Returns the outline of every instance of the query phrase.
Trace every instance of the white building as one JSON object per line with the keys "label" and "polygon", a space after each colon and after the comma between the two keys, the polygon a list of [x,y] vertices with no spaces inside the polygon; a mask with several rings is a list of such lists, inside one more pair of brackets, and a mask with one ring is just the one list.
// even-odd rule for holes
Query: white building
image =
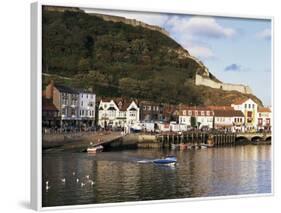
{"label": "white building", "polygon": [[252,99],[248,98],[246,98],[233,103],[233,104],[230,105],[236,110],[243,112],[243,113],[245,117],[245,127],[247,131],[249,131],[257,129],[257,110],[258,106]]}
{"label": "white building", "polygon": [[132,101],[130,105],[127,107],[126,112],[126,124],[130,126],[135,124],[139,123],[140,119],[140,109],[134,101]]}
{"label": "white building", "polygon": [[78,112],[79,117],[83,123],[87,123],[89,126],[93,126],[94,125],[95,117],[95,111],[96,99],[96,95],[93,93],[88,92],[84,91],[79,91],[79,97]]}
{"label": "white building", "polygon": [[116,103],[114,100],[106,101],[101,100],[99,105],[98,120],[98,124],[103,128],[110,126],[108,127],[118,127],[131,126],[135,124],[139,123],[140,110],[136,103],[133,101],[129,103],[125,103],[125,102],[121,100]]}
{"label": "white building", "polygon": [[185,124],[189,127],[192,126],[192,119],[194,119],[194,123],[196,127],[200,129],[203,128],[213,128],[213,111],[207,108],[186,107],[185,107],[181,109],[180,108],[179,117],[179,124]]}
{"label": "white building", "polygon": [[107,101],[105,101],[101,100],[99,105],[98,112],[98,125],[102,127],[103,128],[110,126],[112,127],[117,126],[118,126],[118,122],[117,118],[119,115],[119,109],[115,102],[113,100]]}
{"label": "white building", "polygon": [[258,130],[260,130],[271,131],[272,119],[272,114],[270,108],[263,107],[259,107],[258,109],[258,113],[257,120],[258,120],[257,125]]}
{"label": "white building", "polygon": [[241,111],[237,110],[214,110],[214,128],[217,129],[222,129],[227,131],[236,132],[244,132],[244,125],[245,119],[244,115]]}

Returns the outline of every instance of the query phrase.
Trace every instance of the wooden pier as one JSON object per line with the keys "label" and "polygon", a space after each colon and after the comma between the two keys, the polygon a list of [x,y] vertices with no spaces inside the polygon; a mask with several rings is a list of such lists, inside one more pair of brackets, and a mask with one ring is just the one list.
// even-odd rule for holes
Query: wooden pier
{"label": "wooden pier", "polygon": [[220,132],[184,132],[180,133],[169,132],[165,133],[161,133],[156,136],[156,140],[160,143],[162,147],[171,147],[174,145],[182,145],[187,144],[194,147],[201,146],[206,146],[211,147],[215,146],[236,145],[251,143],[256,144],[261,144],[264,142],[271,143],[271,133],[242,133]]}
{"label": "wooden pier", "polygon": [[181,134],[173,133],[169,133],[163,133],[156,136],[157,140],[161,145],[163,147],[171,147],[173,143],[175,145],[187,144],[191,146],[206,146],[213,147],[211,146],[230,145],[235,144],[236,140],[236,134],[234,133],[220,133],[198,132],[182,132]]}

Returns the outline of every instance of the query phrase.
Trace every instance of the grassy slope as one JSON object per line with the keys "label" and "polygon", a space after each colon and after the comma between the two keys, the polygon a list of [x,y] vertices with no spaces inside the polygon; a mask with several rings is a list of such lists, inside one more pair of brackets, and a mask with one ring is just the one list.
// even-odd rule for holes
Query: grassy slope
{"label": "grassy slope", "polygon": [[[182,47],[172,39],[158,32],[121,23],[116,23],[104,21],[100,18],[83,13],[77,12],[57,12],[44,10],[43,13],[43,72],[49,74],[49,76],[43,76],[43,88],[51,78],[56,82],[76,87],[85,88],[93,88],[98,96],[106,96],[113,97],[124,96],[175,104],[182,103],[194,105],[220,105],[229,104],[236,99],[247,96],[237,92],[226,92],[201,86],[199,87],[194,85],[194,78],[196,71],[202,67],[189,58],[181,59],[175,52],[169,50],[176,50]],[[262,104],[256,97],[248,96],[253,98]]]}

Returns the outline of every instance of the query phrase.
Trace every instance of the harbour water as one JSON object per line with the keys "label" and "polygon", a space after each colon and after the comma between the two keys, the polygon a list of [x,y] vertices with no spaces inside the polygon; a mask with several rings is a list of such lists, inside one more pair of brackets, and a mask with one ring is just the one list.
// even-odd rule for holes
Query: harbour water
{"label": "harbour water", "polygon": [[[58,153],[43,153],[43,171],[42,196],[43,206],[53,206],[85,204],[110,203],[132,201],[136,201],[202,197],[267,193],[271,193],[271,145],[245,145],[241,146],[218,147],[199,150],[192,150],[178,151],[155,149],[145,149],[103,152],[92,155],[85,153],[62,152]],[[151,160],[172,154],[177,157],[178,163],[174,166],[159,166],[152,163]]]}

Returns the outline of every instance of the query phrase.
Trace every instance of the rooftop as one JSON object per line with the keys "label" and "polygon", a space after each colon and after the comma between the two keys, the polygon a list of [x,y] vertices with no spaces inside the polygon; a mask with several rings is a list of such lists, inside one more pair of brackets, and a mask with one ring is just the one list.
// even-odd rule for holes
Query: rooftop
{"label": "rooftop", "polygon": [[62,85],[55,84],[54,87],[58,89],[60,92],[67,93],[77,94],[80,93],[76,90],[72,88]]}
{"label": "rooftop", "polygon": [[258,112],[271,112],[270,108],[264,107],[259,107],[258,110]]}
{"label": "rooftop", "polygon": [[214,115],[218,117],[244,117],[244,115],[241,111],[235,110],[214,110]]}

